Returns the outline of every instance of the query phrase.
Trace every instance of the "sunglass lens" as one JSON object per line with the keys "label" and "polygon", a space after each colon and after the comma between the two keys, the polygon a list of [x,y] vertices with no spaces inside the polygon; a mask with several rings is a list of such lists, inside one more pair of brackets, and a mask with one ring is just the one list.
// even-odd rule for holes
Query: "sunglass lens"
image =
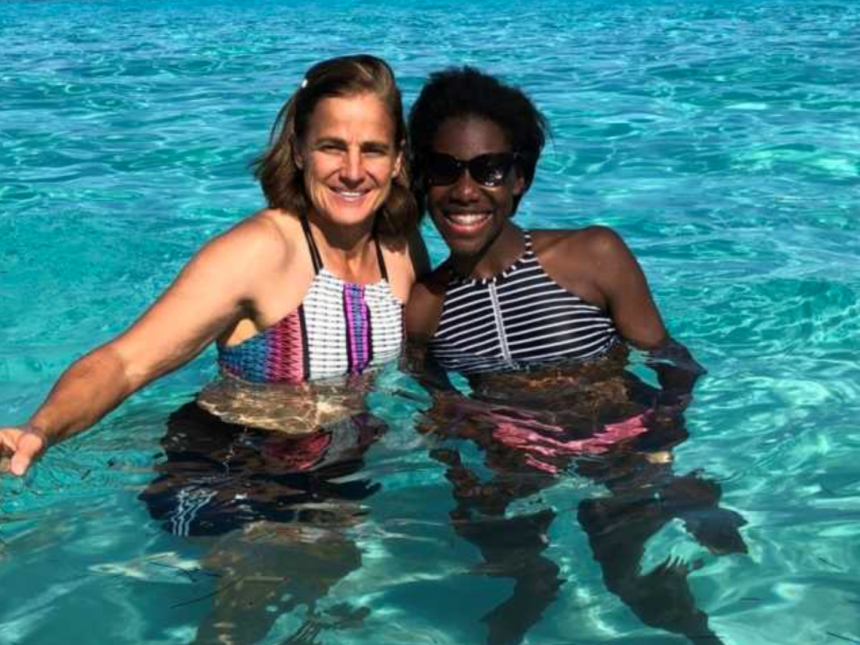
{"label": "sunglass lens", "polygon": [[448,155],[438,154],[431,154],[428,158],[426,166],[426,176],[430,184],[437,185],[448,185],[456,182],[460,173],[460,168],[456,159]]}
{"label": "sunglass lens", "polygon": [[433,153],[428,156],[425,168],[426,177],[429,184],[434,185],[449,185],[455,183],[466,167],[473,180],[487,187],[498,187],[504,183],[505,178],[513,165],[515,157],[512,153],[494,153],[476,156],[467,162],[460,161],[449,155],[438,153]]}
{"label": "sunglass lens", "polygon": [[498,186],[502,184],[512,164],[512,156],[508,154],[488,154],[479,156],[471,160],[469,164],[469,169],[470,173],[476,181],[484,185],[492,187]]}

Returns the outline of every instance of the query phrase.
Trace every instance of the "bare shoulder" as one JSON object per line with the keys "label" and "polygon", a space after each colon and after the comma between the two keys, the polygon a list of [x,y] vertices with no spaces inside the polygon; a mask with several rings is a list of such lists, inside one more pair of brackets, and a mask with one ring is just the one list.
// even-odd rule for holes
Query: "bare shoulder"
{"label": "bare shoulder", "polygon": [[412,340],[425,341],[430,339],[436,331],[441,314],[450,273],[447,263],[444,263],[415,283],[413,287],[407,304],[405,318],[407,333]]}
{"label": "bare shoulder", "polygon": [[595,306],[605,309],[609,306],[611,288],[607,288],[607,282],[615,282],[615,276],[636,268],[635,261],[621,237],[611,229],[603,226],[592,226],[580,229],[532,231],[535,252],[542,267],[559,285]]}
{"label": "bare shoulder", "polygon": [[296,254],[297,245],[295,236],[290,234],[290,216],[269,210],[263,210],[248,217],[225,232],[210,239],[193,258],[190,265],[197,267],[206,266],[212,269],[220,268],[235,275],[253,276],[288,266]]}
{"label": "bare shoulder", "polygon": [[411,240],[403,237],[396,237],[387,236],[378,238],[378,242],[380,246],[387,265],[400,268],[405,268],[411,271],[411,255],[410,250]]}
{"label": "bare shoulder", "polygon": [[601,258],[610,260],[629,253],[629,249],[621,237],[613,229],[603,226],[591,226],[580,229],[540,230],[532,231],[535,251],[539,258],[543,256],[554,257],[576,257],[585,256],[592,260]]}
{"label": "bare shoulder", "polygon": [[297,218],[285,212],[272,209],[265,209],[248,217],[226,232],[212,240],[211,245],[216,246],[222,252],[255,257],[259,260],[282,260],[294,253],[301,234],[301,225]]}
{"label": "bare shoulder", "polygon": [[420,231],[416,230],[407,237],[385,237],[379,239],[380,245],[388,272],[389,281],[395,294],[402,302],[406,302],[410,296],[410,292],[417,280],[428,274],[430,261],[427,250]]}

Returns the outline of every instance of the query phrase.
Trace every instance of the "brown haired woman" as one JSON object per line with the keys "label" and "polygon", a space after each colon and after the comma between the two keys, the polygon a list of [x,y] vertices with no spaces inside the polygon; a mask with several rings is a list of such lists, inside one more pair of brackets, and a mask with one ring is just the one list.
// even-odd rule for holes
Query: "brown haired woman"
{"label": "brown haired woman", "polygon": [[[331,59],[313,66],[278,116],[269,150],[257,162],[256,170],[269,206],[205,245],[148,311],[123,334],[78,360],[63,374],[44,403],[25,425],[0,429],[0,455],[11,456],[10,471],[21,476],[48,447],[90,427],[130,395],[157,378],[185,364],[215,340],[222,372],[240,382],[301,384],[323,378],[355,374],[399,356],[402,342],[402,306],[427,259],[417,233],[418,212],[410,192],[403,154],[405,134],[400,95],[390,67],[378,58],[361,55]],[[224,400],[215,396],[206,407],[219,412]]]}

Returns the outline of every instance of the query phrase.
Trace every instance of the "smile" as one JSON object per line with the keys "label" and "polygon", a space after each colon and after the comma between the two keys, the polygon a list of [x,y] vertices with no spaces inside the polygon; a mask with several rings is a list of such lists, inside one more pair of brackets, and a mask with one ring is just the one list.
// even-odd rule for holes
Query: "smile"
{"label": "smile", "polygon": [[332,188],[331,190],[341,199],[348,202],[358,202],[370,191],[364,190],[351,190]]}
{"label": "smile", "polygon": [[444,216],[449,222],[459,228],[474,228],[479,227],[491,219],[493,213],[487,212],[482,212],[478,213],[445,213]]}

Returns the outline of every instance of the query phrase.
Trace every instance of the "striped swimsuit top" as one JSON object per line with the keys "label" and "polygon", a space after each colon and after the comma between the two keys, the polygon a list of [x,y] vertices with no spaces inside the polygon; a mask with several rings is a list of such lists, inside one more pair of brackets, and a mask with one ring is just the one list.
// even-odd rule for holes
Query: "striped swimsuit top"
{"label": "striped swimsuit top", "polygon": [[368,368],[396,359],[401,351],[403,340],[403,305],[391,291],[383,256],[379,244],[375,242],[382,281],[367,285],[347,283],[325,268],[306,219],[302,217],[302,225],[316,275],[300,306],[271,327],[235,345],[218,347],[218,362],[223,372],[246,381],[262,383],[286,382],[292,383],[357,374]]}
{"label": "striped swimsuit top", "polygon": [[525,249],[521,257],[500,274],[487,279],[473,279],[451,273],[438,326],[428,345],[431,354],[441,367],[468,375],[473,374],[529,369],[554,361],[583,360],[599,357],[620,340],[612,320],[605,312],[558,285],[542,268],[533,249],[530,233],[524,230]]}

